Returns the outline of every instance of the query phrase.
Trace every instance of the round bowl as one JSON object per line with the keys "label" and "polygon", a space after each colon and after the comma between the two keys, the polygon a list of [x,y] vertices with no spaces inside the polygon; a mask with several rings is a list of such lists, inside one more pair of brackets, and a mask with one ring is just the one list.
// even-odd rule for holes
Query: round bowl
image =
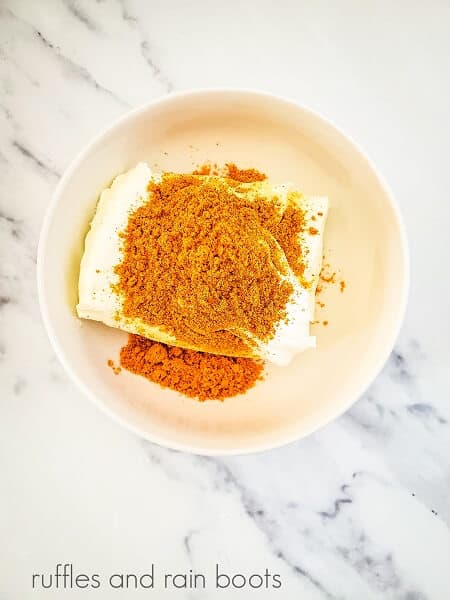
{"label": "round bowl", "polygon": [[[354,403],[380,371],[393,346],[404,314],[408,284],[408,255],[404,228],[389,188],[363,151],[326,119],[290,101],[269,94],[242,90],[202,90],[170,95],[128,113],[95,138],[70,165],[58,185],[44,221],[38,252],[38,288],[43,319],[56,353],[70,376],[97,405],[127,428],[156,443],[179,450],[212,455],[254,452],[279,446],[308,435],[340,415]],[[287,367],[268,366],[266,378],[245,394],[223,401],[197,402],[124,371],[117,377],[107,365],[108,358],[116,361],[126,334],[98,323],[78,320],[75,313],[78,270],[85,234],[100,193],[116,175],[134,166],[138,161],[147,161],[154,169],[187,172],[208,161],[221,165],[231,161],[242,167],[256,167],[276,182],[293,181],[304,193],[329,196],[330,206],[324,241],[325,256],[337,278],[347,284],[342,293],[339,285],[326,285],[313,331],[317,338],[317,348],[302,353]]]}

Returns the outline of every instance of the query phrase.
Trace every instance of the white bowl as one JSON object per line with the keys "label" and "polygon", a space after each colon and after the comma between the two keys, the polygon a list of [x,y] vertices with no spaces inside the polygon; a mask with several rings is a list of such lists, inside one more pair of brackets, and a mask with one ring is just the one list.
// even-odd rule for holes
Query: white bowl
{"label": "white bowl", "polygon": [[[47,331],[58,356],[68,373],[84,392],[106,412],[134,432],[164,446],[202,454],[246,453],[276,447],[307,435],[343,413],[361,395],[381,369],[394,344],[405,309],[409,271],[405,232],[390,190],[364,153],[332,124],[307,109],[274,95],[242,90],[203,90],[171,95],[130,112],[94,139],[75,159],[57,186],[43,225],[38,254],[38,283],[41,308]],[[266,379],[244,395],[224,400],[199,403],[124,371],[117,377],[106,364],[108,359],[116,360],[126,335],[100,324],[77,319],[74,309],[77,299],[76,282],[84,238],[100,192],[117,175],[142,160],[159,169],[186,172],[207,161],[223,164],[229,162],[260,169],[276,182],[293,181],[306,193],[329,196],[330,211],[325,238],[325,251],[331,265],[348,284],[343,294],[336,285],[324,291],[325,307],[318,318],[329,321],[328,326],[316,325],[317,349],[304,352],[288,368],[269,367]]]}

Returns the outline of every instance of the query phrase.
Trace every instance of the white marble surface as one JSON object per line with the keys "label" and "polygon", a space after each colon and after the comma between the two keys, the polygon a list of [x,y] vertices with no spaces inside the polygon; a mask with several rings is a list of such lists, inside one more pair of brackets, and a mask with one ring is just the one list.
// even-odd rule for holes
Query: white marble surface
{"label": "white marble surface", "polygon": [[[450,4],[446,2],[343,0],[337,2],[148,0],[1,0],[0,5],[0,245],[0,599],[64,598],[274,598],[310,600],[447,600],[450,596],[450,511],[449,294],[450,86]],[[391,183],[405,217],[411,243],[412,283],[408,313],[398,343],[385,369],[362,399],[342,418],[302,442],[261,455],[222,459],[202,458],[176,453],[143,442],[112,423],[75,389],[56,360],[40,321],[35,282],[36,249],[41,221],[56,181],[74,155],[98,130],[131,107],[174,90],[217,85],[254,87],[290,96],[333,119],[367,149]],[[217,561],[228,571],[248,573],[270,571],[281,574],[282,590],[234,591],[195,590],[110,592],[105,588],[68,593],[31,591],[31,573],[51,571],[57,562],[72,562],[79,572],[107,574],[115,570],[143,572],[155,561],[158,570],[212,572]]]}

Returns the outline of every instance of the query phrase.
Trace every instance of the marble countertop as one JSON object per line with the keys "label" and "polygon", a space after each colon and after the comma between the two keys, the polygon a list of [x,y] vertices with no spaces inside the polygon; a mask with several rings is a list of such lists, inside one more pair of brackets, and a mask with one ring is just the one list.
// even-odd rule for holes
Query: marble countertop
{"label": "marble countertop", "polygon": [[[159,571],[213,573],[216,562],[228,573],[279,573],[282,589],[218,591],[207,589],[111,592],[104,588],[66,593],[71,598],[273,598],[312,600],[449,600],[450,596],[450,516],[449,287],[450,89],[450,3],[369,1],[313,2],[140,0],[3,0],[0,4],[0,190],[0,599],[66,598],[65,592],[31,590],[32,573],[50,573],[57,563],[69,563],[84,573],[147,572],[153,562]],[[240,86],[267,90],[291,97],[331,118],[365,147],[391,184],[404,215],[411,245],[412,283],[408,312],[398,342],[381,375],[347,414],[306,440],[263,454],[222,459],[197,457],[170,451],[139,440],[101,414],[69,381],[49,344],[40,319],[35,282],[36,250],[41,222],[55,184],[74,155],[97,131],[132,107],[175,90],[210,86]]]}

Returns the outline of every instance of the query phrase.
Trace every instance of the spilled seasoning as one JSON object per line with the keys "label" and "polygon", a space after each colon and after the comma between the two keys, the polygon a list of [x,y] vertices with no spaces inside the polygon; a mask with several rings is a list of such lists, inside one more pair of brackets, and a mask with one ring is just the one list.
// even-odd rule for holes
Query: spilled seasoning
{"label": "spilled seasoning", "polygon": [[[339,290],[342,294],[348,285],[344,279],[337,281],[337,272],[333,270],[332,266],[324,254],[322,266],[319,278],[319,284],[316,289],[316,305],[321,308],[325,308],[325,303],[320,300],[321,295],[324,291],[325,287],[336,285],[339,285]],[[320,323],[324,326],[328,326],[329,322],[327,319],[322,321],[318,320],[313,322],[314,325]]]}
{"label": "spilled seasoning", "polygon": [[270,230],[272,212],[269,202],[263,198],[252,201],[238,195],[218,177],[205,178],[167,173],[163,175],[160,183],[150,183],[151,200],[138,208],[129,218],[127,227],[123,234],[123,259],[115,270],[120,279],[114,289],[123,297],[122,313],[128,318],[139,318],[148,325],[160,327],[186,345],[197,347],[207,352],[227,355],[252,354],[247,337],[238,334],[244,331],[265,342],[273,336],[276,326],[285,316],[285,308],[293,289],[292,285],[284,276],[287,270],[283,253]]}
{"label": "spilled seasoning", "polygon": [[110,359],[107,361],[107,365],[113,370],[114,374],[118,375],[121,371],[121,367],[116,365],[112,359]]}
{"label": "spilled seasoning", "polygon": [[255,169],[240,169],[232,162],[221,171],[231,185],[226,186],[219,176],[218,165],[202,165],[192,174],[164,173],[160,183],[150,183],[149,190],[152,200],[138,208],[130,217],[126,230],[122,233],[124,260],[115,268],[120,280],[114,289],[123,297],[123,312],[131,318],[139,317],[147,324],[160,327],[183,343],[202,348],[203,352],[173,347],[132,334],[120,354],[120,366],[154,382],[200,400],[221,399],[243,393],[263,377],[263,361],[233,356],[237,354],[252,356],[252,342],[236,332],[247,331],[261,340],[269,340],[281,319],[285,318],[285,307],[293,286],[281,277],[285,270],[282,258],[283,253],[295,274],[301,276],[304,269],[298,237],[304,226],[303,212],[292,203],[281,215],[266,198],[247,199],[238,193],[241,184],[264,181],[267,176]]}
{"label": "spilled seasoning", "polygon": [[252,359],[221,356],[173,347],[135,335],[130,334],[128,342],[121,350],[120,357],[121,365],[126,369],[164,387],[178,391],[189,397],[202,401],[210,399],[221,400],[244,393],[262,378],[263,366],[262,361]]}

